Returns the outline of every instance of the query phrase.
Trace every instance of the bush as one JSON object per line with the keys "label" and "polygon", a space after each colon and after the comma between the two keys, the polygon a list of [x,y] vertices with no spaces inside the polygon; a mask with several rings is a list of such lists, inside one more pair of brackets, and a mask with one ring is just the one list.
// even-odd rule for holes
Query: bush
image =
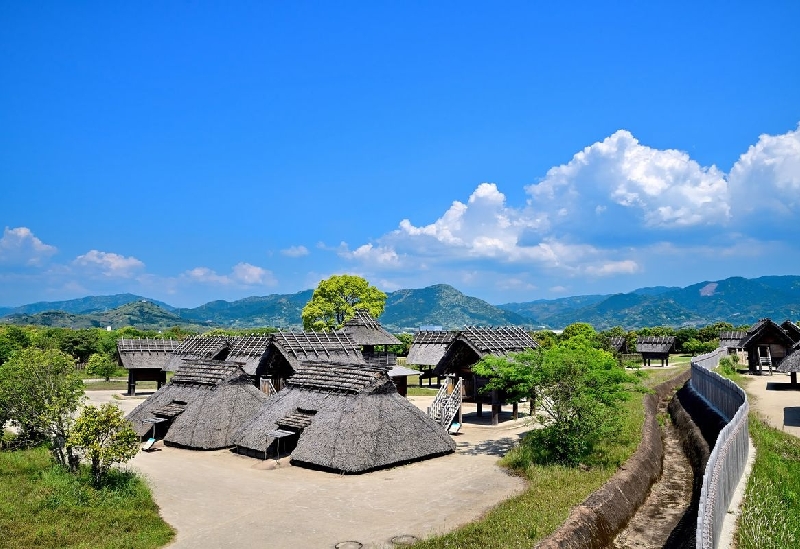
{"label": "bush", "polygon": [[86,368],[86,372],[90,375],[101,377],[105,379],[105,381],[109,381],[110,377],[116,373],[117,369],[117,365],[111,358],[106,355],[98,353],[90,355]]}

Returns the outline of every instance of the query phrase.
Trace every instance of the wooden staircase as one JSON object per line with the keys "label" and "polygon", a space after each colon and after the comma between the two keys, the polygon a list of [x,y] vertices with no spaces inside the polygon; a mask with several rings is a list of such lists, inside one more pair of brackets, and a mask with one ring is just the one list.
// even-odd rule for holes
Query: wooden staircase
{"label": "wooden staircase", "polygon": [[449,430],[461,407],[462,403],[462,381],[459,377],[452,386],[450,378],[447,383],[442,384],[432,404],[428,409],[428,415],[445,428]]}

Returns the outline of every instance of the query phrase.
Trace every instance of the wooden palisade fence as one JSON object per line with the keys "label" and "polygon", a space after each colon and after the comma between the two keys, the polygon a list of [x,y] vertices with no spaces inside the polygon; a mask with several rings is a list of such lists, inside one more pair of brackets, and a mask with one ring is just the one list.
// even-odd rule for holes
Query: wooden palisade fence
{"label": "wooden palisade fence", "polygon": [[748,420],[749,404],[746,394],[738,385],[712,371],[717,365],[725,350],[719,349],[713,352],[693,358],[691,366],[691,386],[702,397],[726,419],[727,423],[719,434],[706,466],[700,498],[696,534],[696,548],[701,549],[717,548],[724,520],[735,489],[742,475],[748,458],[749,442]]}

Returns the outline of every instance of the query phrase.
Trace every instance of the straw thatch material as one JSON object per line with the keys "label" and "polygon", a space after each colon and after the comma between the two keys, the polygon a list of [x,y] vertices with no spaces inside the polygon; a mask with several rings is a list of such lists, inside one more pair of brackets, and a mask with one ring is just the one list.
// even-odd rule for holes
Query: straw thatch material
{"label": "straw thatch material", "polygon": [[785,320],[781,325],[784,330],[790,337],[794,343],[800,342],[800,326],[789,320]]}
{"label": "straw thatch material", "polygon": [[355,316],[344,323],[340,332],[348,335],[357,345],[364,346],[389,345],[400,344],[400,342],[395,336],[384,329],[366,310],[356,309]]}
{"label": "straw thatch material", "polygon": [[369,368],[362,364],[308,363],[287,381],[287,386],[263,404],[260,412],[234,435],[234,442],[242,452],[263,457],[275,440],[267,434],[279,428],[288,428],[301,419],[305,427],[293,429],[297,433],[296,446],[291,455],[293,464],[343,473],[359,473],[450,453],[455,450],[455,443],[443,428],[398,394],[385,370]]}
{"label": "straw thatch material", "polygon": [[627,351],[627,341],[626,337],[622,336],[614,336],[609,338],[609,345],[612,351],[616,353],[620,353],[625,354]]}
{"label": "straw thatch material", "polygon": [[257,389],[237,363],[211,360],[185,360],[171,381],[138,406],[127,416],[140,436],[146,436],[150,431],[153,425],[142,421],[148,418],[161,417],[172,420],[164,437],[165,444],[195,449],[210,450],[232,446],[231,438],[233,433],[256,414],[262,405],[269,397]]}
{"label": "straw thatch material", "polygon": [[529,349],[535,349],[539,346],[527,331],[520,327],[510,326],[508,327],[487,328],[469,327],[456,333],[447,350],[435,369],[435,374],[440,376],[451,372],[463,372],[468,369],[482,358],[488,355],[502,356],[514,352],[519,352]]}
{"label": "straw thatch material", "polygon": [[453,340],[455,333],[448,331],[418,331],[415,335],[407,357],[407,364],[423,366],[436,366],[445,354],[447,347]]}
{"label": "straw thatch material", "polygon": [[321,361],[335,363],[351,363],[366,364],[358,345],[346,334],[334,332],[278,332],[271,335],[264,353],[255,372],[256,376],[283,378],[287,378],[294,374],[301,366],[303,362],[312,361]]}
{"label": "straw thatch material", "polygon": [[117,340],[117,350],[121,365],[128,370],[135,369],[155,369],[162,370],[180,344],[177,340],[167,339],[151,339],[147,338],[143,339],[138,338],[132,339],[121,339]]}
{"label": "straw thatch material", "polygon": [[794,343],[788,333],[778,324],[768,318],[765,318],[752,325],[746,336],[741,342],[742,347],[746,349],[760,343],[760,340],[767,338],[780,342],[785,345],[792,346]]}
{"label": "straw thatch material", "polygon": [[231,347],[231,342],[229,337],[225,336],[208,336],[199,335],[186,337],[174,351],[172,356],[165,366],[165,370],[170,371],[177,371],[182,365],[183,359],[207,359],[222,360],[226,359]]}
{"label": "straw thatch material", "polygon": [[674,345],[675,337],[673,336],[641,336],[636,338],[636,352],[644,354],[669,354]]}
{"label": "straw thatch material", "polygon": [[800,372],[800,343],[794,345],[789,353],[781,362],[777,367],[777,371],[784,373]]}
{"label": "straw thatch material", "polygon": [[261,359],[265,353],[271,339],[269,335],[248,335],[246,336],[237,336],[230,338],[230,350],[226,360],[242,363],[244,371],[250,375],[254,375]]}
{"label": "straw thatch material", "polygon": [[721,331],[719,337],[719,347],[727,349],[738,349],[743,348],[742,341],[747,335],[747,331]]}

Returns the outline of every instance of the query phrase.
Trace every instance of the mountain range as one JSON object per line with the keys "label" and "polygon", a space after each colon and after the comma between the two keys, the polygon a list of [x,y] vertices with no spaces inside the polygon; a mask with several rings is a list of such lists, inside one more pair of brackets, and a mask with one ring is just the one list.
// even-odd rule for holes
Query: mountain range
{"label": "mountain range", "polygon": [[[528,327],[558,329],[575,322],[589,322],[599,331],[615,326],[631,329],[647,326],[701,326],[724,320],[735,325],[751,324],[761,318],[770,317],[779,321],[800,317],[800,276],[767,276],[753,279],[734,277],[718,281],[705,281],[686,287],[655,287],[641,288],[625,294],[575,296],[549,300],[492,305],[478,298],[468,296],[449,285],[441,284],[419,289],[404,289],[388,293],[385,310],[379,321],[392,332],[415,331],[420,325],[434,325],[453,330],[468,325],[519,325]],[[131,325],[143,329],[163,329],[175,325],[194,330],[222,327],[242,329],[269,326],[291,329],[301,329],[301,310],[311,297],[312,289],[296,293],[250,297],[232,302],[213,301],[195,308],[175,308],[165,303],[130,294],[95,296],[61,302],[40,302],[14,308],[0,306],[0,321],[7,323],[71,327],[75,328]]]}

